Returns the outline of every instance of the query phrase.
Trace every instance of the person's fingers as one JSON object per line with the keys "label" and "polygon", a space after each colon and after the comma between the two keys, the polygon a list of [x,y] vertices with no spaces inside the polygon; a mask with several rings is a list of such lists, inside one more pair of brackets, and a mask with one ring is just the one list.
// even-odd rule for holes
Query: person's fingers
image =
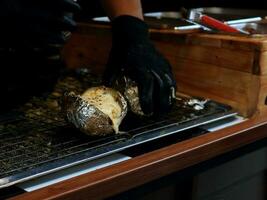
{"label": "person's fingers", "polygon": [[115,84],[115,83],[119,77],[119,75],[120,73],[118,68],[111,63],[108,63],[107,67],[106,65],[106,70],[105,70],[102,81],[104,85],[110,87]]}
{"label": "person's fingers", "polygon": [[67,16],[63,16],[59,18],[55,18],[55,20],[51,23],[51,27],[56,30],[64,30],[73,31],[75,30],[77,25],[76,22],[69,17]]}
{"label": "person's fingers", "polygon": [[110,87],[113,85],[114,85],[114,84],[118,77],[117,74],[114,73],[113,75],[113,73],[105,72],[103,77],[102,81],[105,86]]}
{"label": "person's fingers", "polygon": [[[176,82],[172,72],[172,68],[168,60],[161,56],[162,57],[161,62],[157,63],[162,67],[160,68],[162,72],[162,76],[165,84],[167,88],[165,89],[168,91],[169,95],[169,104],[171,105],[175,102],[176,94]],[[161,55],[160,52],[159,55]]]}
{"label": "person's fingers", "polygon": [[168,112],[171,108],[174,102],[175,98],[175,86],[173,85],[173,81],[171,77],[167,74],[161,71],[157,71],[157,72],[152,70],[152,72],[155,78],[155,85],[154,104],[154,109],[157,114],[162,114]]}
{"label": "person's fingers", "polygon": [[168,94],[166,90],[166,84],[163,79],[162,74],[157,73],[156,71],[152,70],[152,73],[155,79],[155,84],[154,99],[154,106],[155,114],[160,114],[165,112],[168,104]]}
{"label": "person's fingers", "polygon": [[141,74],[138,76],[143,76],[138,82],[139,97],[142,110],[144,113],[144,114],[148,115],[153,114],[154,104],[153,100],[154,84],[154,79],[152,75],[150,74]]}
{"label": "person's fingers", "polygon": [[114,85],[117,80],[122,76],[122,68],[123,62],[121,58],[121,54],[118,53],[116,48],[114,47],[112,47],[112,48],[109,55],[108,62],[107,62],[105,71],[103,77],[103,81],[104,85],[109,86],[110,86]]}
{"label": "person's fingers", "polygon": [[168,102],[170,108],[175,102],[176,98],[176,82],[172,75],[173,74],[164,74],[164,78],[167,86],[168,96],[169,97]]}

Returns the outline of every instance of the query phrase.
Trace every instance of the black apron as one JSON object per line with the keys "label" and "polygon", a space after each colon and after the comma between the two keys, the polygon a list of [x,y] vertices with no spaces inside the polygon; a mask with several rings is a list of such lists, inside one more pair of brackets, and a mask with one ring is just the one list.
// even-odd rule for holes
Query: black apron
{"label": "black apron", "polygon": [[26,49],[22,47],[19,49],[14,49],[0,48],[0,60],[1,64],[0,83],[1,94],[0,107],[0,112],[3,111],[9,110],[25,102],[34,95],[39,96],[51,91],[59,76],[62,66],[62,62],[59,60],[49,60],[44,54],[39,52],[35,52],[30,49]]}

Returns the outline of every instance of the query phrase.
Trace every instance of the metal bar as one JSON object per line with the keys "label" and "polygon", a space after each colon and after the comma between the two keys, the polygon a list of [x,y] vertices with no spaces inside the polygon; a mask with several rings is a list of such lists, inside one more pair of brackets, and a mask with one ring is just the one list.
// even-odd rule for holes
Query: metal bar
{"label": "metal bar", "polygon": [[[4,187],[55,171],[116,152],[163,137],[180,132],[180,131],[190,127],[205,123],[207,121],[217,120],[229,112],[233,112],[230,107],[214,102],[214,104],[207,104],[205,112],[199,111],[195,111],[192,106],[181,104],[177,99],[177,108],[172,112],[160,119],[134,119],[127,124],[126,119],[124,129],[121,129],[123,134],[101,138],[93,137],[88,137],[69,127],[60,114],[58,110],[49,110],[45,98],[34,98],[32,103],[28,104],[32,107],[21,108],[25,113],[21,115],[19,120],[8,121],[4,120],[0,121],[0,188]],[[65,88],[68,86],[67,82],[60,80],[60,87]],[[83,82],[89,83],[89,80],[83,78]],[[75,78],[71,78],[71,85],[73,85]],[[10,118],[16,119],[15,114]],[[78,85],[83,85],[81,80]],[[84,91],[80,87],[78,91]],[[186,113],[192,113],[195,115],[189,115]],[[64,88],[59,91],[64,91]]]}

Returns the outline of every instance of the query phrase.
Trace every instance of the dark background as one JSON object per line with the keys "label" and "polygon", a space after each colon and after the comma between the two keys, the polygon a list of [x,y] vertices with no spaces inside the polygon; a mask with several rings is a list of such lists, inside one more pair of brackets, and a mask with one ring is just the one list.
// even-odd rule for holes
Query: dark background
{"label": "dark background", "polygon": [[[246,0],[248,1],[240,0],[185,0],[142,0],[142,3],[144,12],[161,11],[177,11],[182,7],[190,8],[205,7],[214,7],[235,8],[239,8],[260,9],[266,9],[267,7],[267,2],[263,0],[252,0],[254,1]],[[100,2],[99,0],[80,0],[78,1],[82,7],[82,12],[78,15],[77,19],[82,19],[89,18],[97,16],[105,15],[104,12],[101,7]]]}

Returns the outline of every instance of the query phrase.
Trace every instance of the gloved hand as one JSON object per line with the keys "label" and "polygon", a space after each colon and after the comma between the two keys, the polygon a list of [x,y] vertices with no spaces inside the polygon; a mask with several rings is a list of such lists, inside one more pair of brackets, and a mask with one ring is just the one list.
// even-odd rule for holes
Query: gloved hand
{"label": "gloved hand", "polygon": [[50,44],[63,44],[65,40],[65,35],[64,37],[63,31],[72,31],[76,25],[71,16],[72,13],[77,11],[80,9],[79,5],[72,0],[0,0],[0,8],[1,36],[0,43],[1,47],[8,47],[15,46],[22,43],[26,46],[30,45],[33,47],[39,47],[43,45]]}
{"label": "gloved hand", "polygon": [[148,26],[140,19],[130,16],[118,16],[112,23],[113,43],[104,77],[104,83],[109,86],[114,84],[117,79],[122,76],[125,76],[136,82],[138,87],[141,106],[144,113],[150,115],[150,114],[159,115],[168,112],[174,102],[176,84],[172,72],[171,67],[167,60],[155,49],[149,38]]}

